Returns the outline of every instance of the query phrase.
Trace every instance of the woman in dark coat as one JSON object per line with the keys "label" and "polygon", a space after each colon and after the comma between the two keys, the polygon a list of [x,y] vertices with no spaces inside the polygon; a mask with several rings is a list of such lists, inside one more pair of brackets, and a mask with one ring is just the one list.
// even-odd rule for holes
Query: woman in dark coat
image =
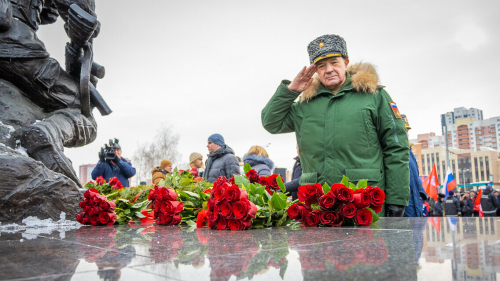
{"label": "woman in dark coat", "polygon": [[261,176],[271,176],[274,169],[274,162],[269,159],[269,155],[263,147],[259,146],[252,146],[248,152],[248,153],[243,156],[243,161],[246,165],[247,163]]}

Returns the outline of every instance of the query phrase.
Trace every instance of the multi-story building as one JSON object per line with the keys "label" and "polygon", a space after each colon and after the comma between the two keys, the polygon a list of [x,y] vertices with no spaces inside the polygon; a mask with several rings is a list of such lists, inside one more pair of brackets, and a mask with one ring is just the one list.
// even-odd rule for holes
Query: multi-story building
{"label": "multi-story building", "polygon": [[88,182],[92,180],[91,175],[92,170],[95,168],[96,164],[88,164],[84,165],[81,165],[79,168],[79,178],[82,185],[86,185]]}
{"label": "multi-story building", "polygon": [[[458,185],[467,184],[484,181],[492,181],[500,185],[500,153],[492,149],[484,148],[480,151],[475,151],[472,149],[460,149],[450,148],[449,158],[450,168]],[[440,147],[425,148],[420,144],[416,144],[412,146],[412,150],[417,160],[420,174],[426,176],[431,173],[433,165],[436,164],[436,169],[440,184],[443,184],[447,172],[446,163],[446,147]]]}

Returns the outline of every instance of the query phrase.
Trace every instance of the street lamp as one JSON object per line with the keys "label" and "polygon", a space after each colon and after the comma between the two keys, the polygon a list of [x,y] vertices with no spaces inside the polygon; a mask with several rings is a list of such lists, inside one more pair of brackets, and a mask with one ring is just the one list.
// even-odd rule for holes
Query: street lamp
{"label": "street lamp", "polygon": [[464,177],[465,172],[468,172],[469,170],[470,169],[465,169],[463,170],[458,170],[460,174],[461,171],[462,173],[463,183],[464,191],[466,191],[465,184],[465,175]]}

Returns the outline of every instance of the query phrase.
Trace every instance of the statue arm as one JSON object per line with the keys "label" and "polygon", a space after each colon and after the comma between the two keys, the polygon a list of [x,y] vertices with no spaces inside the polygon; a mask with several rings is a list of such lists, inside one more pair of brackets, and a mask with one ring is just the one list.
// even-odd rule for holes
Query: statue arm
{"label": "statue arm", "polygon": [[12,22],[13,18],[12,11],[12,5],[10,1],[11,0],[0,0],[0,32],[4,32],[9,30],[11,27]]}
{"label": "statue arm", "polygon": [[41,25],[44,25],[51,24],[57,21],[58,16],[59,18],[59,13],[56,4],[53,0],[45,0],[44,3],[42,10],[40,14],[41,21]]}

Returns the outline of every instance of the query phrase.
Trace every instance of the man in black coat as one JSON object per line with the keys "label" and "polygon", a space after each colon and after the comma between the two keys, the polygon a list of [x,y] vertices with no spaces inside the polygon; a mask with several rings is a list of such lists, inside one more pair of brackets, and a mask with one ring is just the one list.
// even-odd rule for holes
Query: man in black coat
{"label": "man in black coat", "polygon": [[297,192],[300,185],[299,182],[300,178],[302,174],[302,169],[299,156],[299,149],[297,145],[297,154],[298,156],[294,158],[296,161],[294,165],[292,175],[292,181],[285,183],[286,191],[290,193],[292,197],[292,201],[298,199]]}
{"label": "man in black coat", "polygon": [[208,143],[207,147],[209,151],[208,159],[207,159],[205,172],[203,176],[207,181],[212,183],[216,181],[218,177],[222,176],[230,179],[235,174],[240,174],[239,162],[234,154],[234,151],[230,147],[226,145],[223,137],[219,134],[212,134],[208,139]]}
{"label": "man in black coat", "polygon": [[454,191],[450,191],[448,196],[445,201],[445,216],[449,217],[451,216],[452,217],[461,216],[461,212],[459,200],[454,196]]}
{"label": "man in black coat", "polygon": [[497,210],[499,206],[497,200],[497,199],[493,193],[491,184],[488,184],[481,197],[481,204],[482,210],[484,217],[492,217],[496,216],[496,210]]}

